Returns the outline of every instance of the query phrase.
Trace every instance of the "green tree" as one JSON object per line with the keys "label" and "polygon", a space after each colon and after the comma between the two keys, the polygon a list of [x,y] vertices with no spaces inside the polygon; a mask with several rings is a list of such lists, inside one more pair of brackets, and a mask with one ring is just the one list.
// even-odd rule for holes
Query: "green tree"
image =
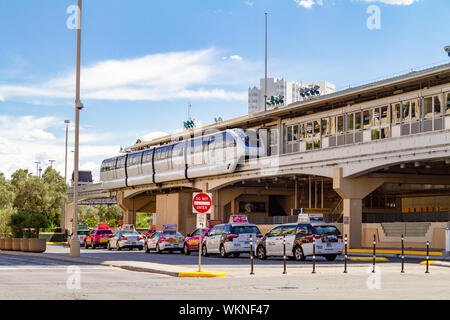
{"label": "green tree", "polygon": [[11,235],[12,233],[12,229],[10,225],[11,217],[12,215],[18,213],[15,209],[10,206],[10,207],[2,209],[0,209],[0,237],[7,237]]}
{"label": "green tree", "polygon": [[8,208],[12,206],[14,199],[15,195],[14,193],[14,189],[11,183],[12,182],[7,181],[5,178],[3,173],[0,173],[0,210]]}

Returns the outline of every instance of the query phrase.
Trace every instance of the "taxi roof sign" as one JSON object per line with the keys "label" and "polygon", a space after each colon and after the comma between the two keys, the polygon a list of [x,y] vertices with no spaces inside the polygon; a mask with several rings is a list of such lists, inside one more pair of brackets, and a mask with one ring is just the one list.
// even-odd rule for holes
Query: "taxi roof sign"
{"label": "taxi roof sign", "polygon": [[164,224],[163,226],[163,230],[166,231],[176,231],[177,229],[177,225],[175,224]]}
{"label": "taxi roof sign", "polygon": [[107,223],[98,223],[97,228],[98,229],[109,229],[109,224]]}
{"label": "taxi roof sign", "polygon": [[231,217],[230,215],[229,223],[248,223],[248,217],[245,215],[232,215]]}

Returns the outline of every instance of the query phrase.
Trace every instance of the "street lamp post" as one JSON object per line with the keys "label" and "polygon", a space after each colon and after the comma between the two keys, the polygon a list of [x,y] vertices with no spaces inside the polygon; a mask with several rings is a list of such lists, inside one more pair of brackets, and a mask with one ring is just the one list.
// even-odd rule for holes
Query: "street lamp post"
{"label": "street lamp post", "polygon": [[40,162],[34,162],[36,165],[36,176],[39,176],[39,166]]}
{"label": "street lamp post", "polygon": [[75,111],[75,141],[74,164],[74,173],[73,194],[74,210],[72,230],[72,234],[70,246],[70,256],[74,256],[76,257],[80,256],[80,244],[79,239],[77,235],[77,228],[78,190],[78,175],[79,153],[79,113],[83,106],[80,99],[80,84],[81,38],[81,20],[82,4],[82,0],[78,0],[77,34],[77,49],[76,72],[76,88]]}
{"label": "street lamp post", "polygon": [[64,122],[66,125],[66,135],[65,152],[65,182],[67,185],[67,160],[68,142],[68,125],[70,124],[70,120],[65,120]]}
{"label": "street lamp post", "polygon": [[54,160],[49,160],[51,168],[53,168],[53,163],[56,161]]}

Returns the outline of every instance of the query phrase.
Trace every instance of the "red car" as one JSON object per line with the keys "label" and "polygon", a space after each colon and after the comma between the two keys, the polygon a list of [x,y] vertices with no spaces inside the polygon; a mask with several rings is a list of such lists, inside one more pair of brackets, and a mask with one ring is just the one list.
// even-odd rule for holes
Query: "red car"
{"label": "red car", "polygon": [[213,228],[211,227],[209,228],[197,229],[193,232],[189,234],[187,234],[184,240],[184,242],[183,251],[185,255],[189,255],[191,251],[198,251],[199,247],[198,245],[199,243],[200,229],[202,232],[202,238]]}
{"label": "red car", "polygon": [[106,248],[109,241],[109,238],[113,236],[113,233],[108,224],[104,223],[99,223],[97,227],[93,229],[89,235],[87,235],[84,243],[84,247],[87,249],[87,248],[91,247],[94,249],[97,247],[104,247]]}

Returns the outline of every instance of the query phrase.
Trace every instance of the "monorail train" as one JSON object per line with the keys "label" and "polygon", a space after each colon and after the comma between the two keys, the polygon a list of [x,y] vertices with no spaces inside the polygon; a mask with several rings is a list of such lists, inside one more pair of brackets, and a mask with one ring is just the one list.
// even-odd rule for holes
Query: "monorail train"
{"label": "monorail train", "polygon": [[237,166],[249,158],[262,157],[266,155],[266,148],[264,140],[258,131],[235,129],[230,129],[222,131],[151,148],[107,159],[102,162],[100,173],[100,179],[103,189],[114,189],[184,179],[188,179],[235,172]]}

